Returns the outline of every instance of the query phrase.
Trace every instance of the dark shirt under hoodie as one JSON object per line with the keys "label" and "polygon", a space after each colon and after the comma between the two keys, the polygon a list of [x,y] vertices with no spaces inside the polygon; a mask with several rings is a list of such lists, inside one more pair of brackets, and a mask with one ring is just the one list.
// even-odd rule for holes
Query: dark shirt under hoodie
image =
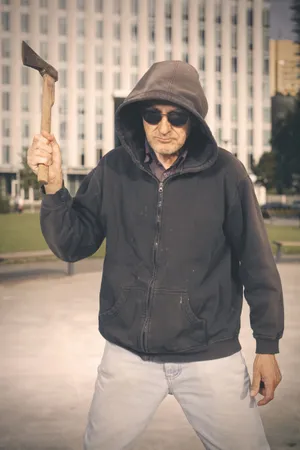
{"label": "dark shirt under hoodie", "polygon": [[[100,294],[99,330],[104,338],[135,353],[144,359],[165,362],[201,361],[229,356],[241,348],[239,342],[240,320],[244,294],[250,308],[250,319],[257,353],[277,353],[279,340],[283,333],[284,315],[281,283],[252,183],[243,165],[230,153],[218,147],[206,122],[207,102],[196,69],[183,61],[166,61],[153,64],[118,109],[116,115],[116,131],[122,145],[106,154],[84,180],[73,199],[65,187],[53,195],[44,195],[41,210],[41,229],[50,249],[60,258],[66,261],[77,261],[93,254],[106,238],[106,250]],[[154,174],[145,159],[145,136],[141,115],[141,102],[170,102],[189,111],[193,116],[193,127],[187,143],[188,151],[180,168],[162,179]]]}

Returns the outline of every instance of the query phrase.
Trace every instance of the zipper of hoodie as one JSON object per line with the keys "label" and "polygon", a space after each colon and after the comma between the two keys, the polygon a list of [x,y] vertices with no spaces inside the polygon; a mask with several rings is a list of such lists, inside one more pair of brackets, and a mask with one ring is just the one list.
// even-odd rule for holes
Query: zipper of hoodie
{"label": "zipper of hoodie", "polygon": [[147,351],[146,346],[146,335],[148,327],[149,319],[149,310],[151,298],[153,292],[153,288],[157,272],[157,253],[159,244],[161,228],[161,222],[163,199],[164,189],[166,184],[169,180],[178,176],[182,173],[180,172],[170,176],[165,180],[159,182],[158,191],[158,197],[156,219],[156,230],[153,251],[153,272],[151,280],[149,284],[147,295],[146,306],[146,315],[144,323],[142,328],[141,335],[142,348],[145,353]]}

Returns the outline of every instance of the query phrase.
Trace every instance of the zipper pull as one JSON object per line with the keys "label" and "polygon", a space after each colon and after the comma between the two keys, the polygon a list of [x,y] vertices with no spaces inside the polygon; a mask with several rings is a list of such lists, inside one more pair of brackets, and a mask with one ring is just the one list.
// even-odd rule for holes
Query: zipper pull
{"label": "zipper pull", "polygon": [[160,193],[163,192],[163,182],[160,182],[159,185],[159,189],[158,189]]}

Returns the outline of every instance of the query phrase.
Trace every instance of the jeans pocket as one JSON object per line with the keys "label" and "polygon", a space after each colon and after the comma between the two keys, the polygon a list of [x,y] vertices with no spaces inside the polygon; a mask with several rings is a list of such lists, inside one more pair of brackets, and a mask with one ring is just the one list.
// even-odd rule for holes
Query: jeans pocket
{"label": "jeans pocket", "polygon": [[197,317],[191,308],[187,292],[165,290],[161,289],[155,291],[152,301],[151,306],[147,337],[147,347],[150,352],[157,353],[174,353],[200,351],[207,348],[207,343],[206,320]]}

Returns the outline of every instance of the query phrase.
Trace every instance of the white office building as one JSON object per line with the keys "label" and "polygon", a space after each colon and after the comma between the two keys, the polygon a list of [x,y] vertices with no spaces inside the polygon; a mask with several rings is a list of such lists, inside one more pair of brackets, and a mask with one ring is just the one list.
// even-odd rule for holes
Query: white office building
{"label": "white office building", "polygon": [[84,174],[94,167],[101,156],[115,146],[114,114],[117,103],[128,94],[142,75],[154,62],[169,59],[184,60],[196,67],[208,99],[209,109],[207,120],[219,144],[233,152],[249,170],[252,157],[256,162],[264,151],[270,150],[269,140],[271,127],[269,81],[269,0],[1,0],[1,86],[0,177],[3,189],[10,191],[11,181],[19,171],[22,152],[26,151],[33,137],[40,129],[42,79],[39,73],[22,65],[21,44],[23,39],[39,54],[59,71],[59,79],[56,84],[55,101],[52,111],[52,128],[61,146],[67,184],[73,194]]}

